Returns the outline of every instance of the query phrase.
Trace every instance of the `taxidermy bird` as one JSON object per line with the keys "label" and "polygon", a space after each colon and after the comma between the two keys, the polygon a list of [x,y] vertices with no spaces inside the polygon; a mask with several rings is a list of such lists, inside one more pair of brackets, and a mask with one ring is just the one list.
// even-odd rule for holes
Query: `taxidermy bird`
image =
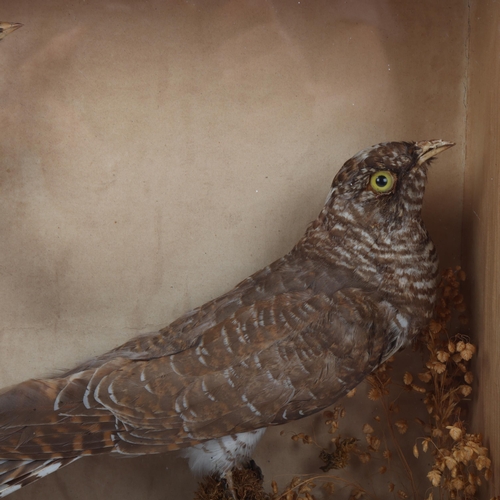
{"label": "taxidermy bird", "polygon": [[5,37],[14,31],[23,26],[24,25],[20,23],[0,22],[0,40],[4,39]]}
{"label": "taxidermy bird", "polygon": [[436,140],[416,142],[388,142],[365,149],[346,162],[335,177],[321,213],[308,227],[304,236],[288,254],[246,279],[229,292],[189,312],[160,331],[138,337],[56,378],[28,380],[0,393],[0,498],[84,456],[108,453],[133,456],[181,450],[195,473],[229,475],[232,468],[246,462],[266,428],[306,417],[331,405],[415,336],[430,320],[436,296],[438,262],[436,251],[420,216],[429,161],[454,143]]}

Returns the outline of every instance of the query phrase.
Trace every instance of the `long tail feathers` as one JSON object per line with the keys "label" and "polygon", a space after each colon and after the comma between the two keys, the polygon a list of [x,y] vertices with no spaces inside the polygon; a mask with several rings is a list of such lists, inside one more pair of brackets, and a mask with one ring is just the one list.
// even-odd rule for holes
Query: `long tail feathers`
{"label": "long tail feathers", "polygon": [[74,457],[72,458],[40,460],[0,460],[0,498],[3,498],[10,494],[31,483],[48,475],[80,458],[81,457]]}

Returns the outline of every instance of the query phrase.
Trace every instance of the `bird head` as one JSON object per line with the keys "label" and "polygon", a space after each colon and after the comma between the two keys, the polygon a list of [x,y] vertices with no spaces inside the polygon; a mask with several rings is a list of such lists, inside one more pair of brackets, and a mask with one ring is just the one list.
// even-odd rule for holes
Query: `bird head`
{"label": "bird head", "polygon": [[454,143],[441,140],[415,142],[389,142],[376,145],[361,151],[344,164],[334,179],[325,207],[331,212],[347,211],[370,224],[383,221],[400,220],[406,217],[420,216],[427,175],[427,167],[437,154],[453,146]]}

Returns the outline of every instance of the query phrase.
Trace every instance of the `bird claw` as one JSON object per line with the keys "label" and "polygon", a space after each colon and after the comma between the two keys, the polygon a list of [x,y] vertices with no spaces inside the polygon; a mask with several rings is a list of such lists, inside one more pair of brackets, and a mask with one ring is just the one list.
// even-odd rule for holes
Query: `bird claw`
{"label": "bird claw", "polygon": [[[236,492],[235,480],[238,481],[237,476],[235,477],[234,473],[234,469],[231,470],[223,474],[221,478],[225,484],[225,497],[229,500],[240,500],[240,498]],[[245,469],[251,471],[261,484],[264,478],[261,468],[258,466],[254,460],[250,459],[243,467]]]}
{"label": "bird claw", "polygon": [[229,500],[238,500],[235,489],[234,484],[233,473],[232,469],[224,474],[222,479],[224,480],[226,488],[226,495]]}

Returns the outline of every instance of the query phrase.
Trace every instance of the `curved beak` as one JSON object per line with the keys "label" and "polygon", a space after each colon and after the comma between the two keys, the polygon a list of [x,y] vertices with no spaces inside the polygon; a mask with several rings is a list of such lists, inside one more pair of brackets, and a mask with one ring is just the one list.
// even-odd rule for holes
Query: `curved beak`
{"label": "curved beak", "polygon": [[431,140],[429,141],[420,141],[416,143],[416,144],[422,151],[418,159],[417,165],[421,165],[426,162],[431,158],[455,145],[455,143],[441,140]]}

